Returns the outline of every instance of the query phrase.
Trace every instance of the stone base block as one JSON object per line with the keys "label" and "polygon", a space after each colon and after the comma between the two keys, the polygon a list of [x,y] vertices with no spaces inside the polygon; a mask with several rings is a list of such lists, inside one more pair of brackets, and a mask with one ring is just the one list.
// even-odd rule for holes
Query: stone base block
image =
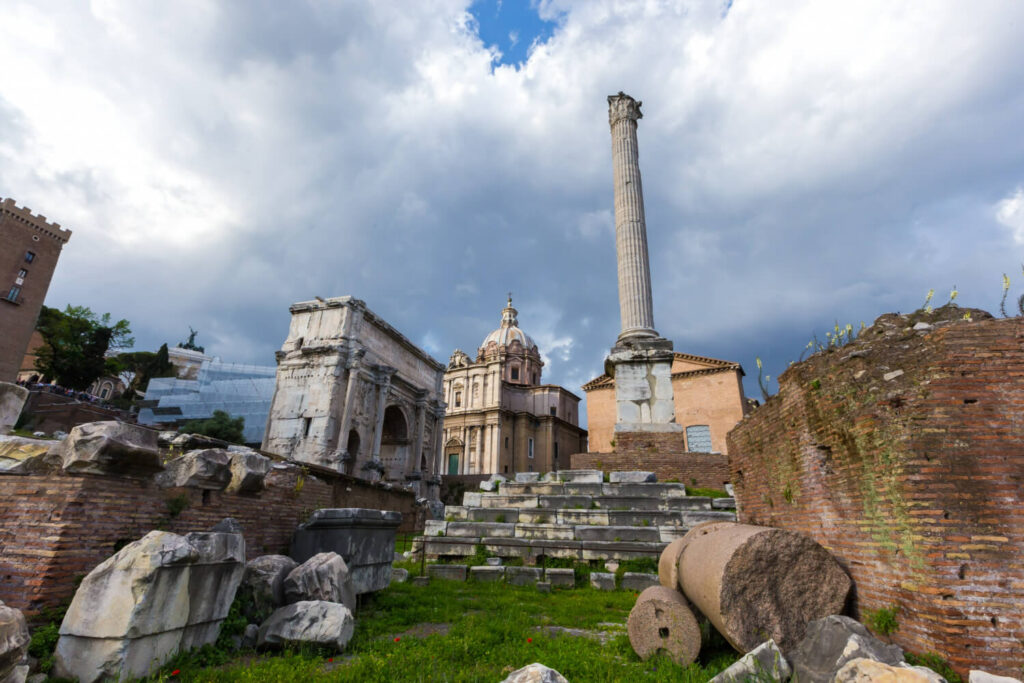
{"label": "stone base block", "polygon": [[567,568],[555,568],[546,570],[546,577],[548,582],[554,587],[573,588],[575,584],[574,570]]}
{"label": "stone base block", "polygon": [[613,573],[597,572],[592,572],[590,575],[590,584],[594,589],[609,591],[615,590],[615,576]]}
{"label": "stone base block", "polygon": [[464,581],[467,579],[467,565],[452,565],[436,564],[427,566],[428,577],[447,580]]}
{"label": "stone base block", "polygon": [[529,567],[506,567],[505,572],[506,582],[512,585],[516,585],[521,586],[534,584],[540,580],[541,576],[541,569]]}
{"label": "stone base block", "polygon": [[484,566],[475,566],[470,568],[469,575],[475,581],[483,583],[500,582],[504,576],[505,568],[501,566],[492,566],[486,565]]}
{"label": "stone base block", "polygon": [[649,587],[653,586],[660,585],[658,575],[656,574],[632,572],[627,572],[622,575],[621,586],[622,590],[642,591]]}
{"label": "stone base block", "polygon": [[391,576],[390,567],[393,558],[395,534],[402,520],[400,512],[360,508],[329,508],[316,510],[307,522],[300,526],[294,534],[290,556],[300,563],[322,552],[335,552],[343,558],[351,573],[354,591],[359,594],[381,590],[389,585]]}

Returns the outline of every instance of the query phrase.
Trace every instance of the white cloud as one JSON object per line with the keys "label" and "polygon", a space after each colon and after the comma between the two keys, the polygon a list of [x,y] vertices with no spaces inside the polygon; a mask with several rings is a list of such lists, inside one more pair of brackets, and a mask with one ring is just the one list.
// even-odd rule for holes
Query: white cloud
{"label": "white cloud", "polygon": [[210,333],[209,346],[226,360],[270,363],[284,336],[288,303],[315,295],[355,294],[413,339],[430,339],[440,357],[492,330],[506,290],[513,289],[524,327],[552,362],[545,378],[568,383],[600,374],[600,358],[618,333],[610,145],[604,96],[623,89],[645,101],[639,135],[658,328],[686,350],[744,361],[761,354],[774,376],[817,326],[872,318],[883,310],[918,305],[918,293],[959,283],[963,302],[988,291],[990,277],[1017,265],[995,260],[1022,244],[1021,190],[1003,196],[1023,178],[1024,48],[1018,35],[1024,4],[932,2],[927,13],[888,2],[757,4],[691,3],[544,0],[537,11],[558,23],[551,39],[534,44],[521,66],[495,65],[493,49],[479,40],[467,0],[306,4],[133,0],[2,0],[6,28],[0,60],[0,191],[75,230],[51,287],[49,304],[80,303],[130,319],[142,346],[176,340],[187,323]]}
{"label": "white cloud", "polygon": [[998,202],[995,208],[996,219],[1003,225],[1008,228],[1016,244],[1024,246],[1024,188],[1018,187],[1014,193]]}

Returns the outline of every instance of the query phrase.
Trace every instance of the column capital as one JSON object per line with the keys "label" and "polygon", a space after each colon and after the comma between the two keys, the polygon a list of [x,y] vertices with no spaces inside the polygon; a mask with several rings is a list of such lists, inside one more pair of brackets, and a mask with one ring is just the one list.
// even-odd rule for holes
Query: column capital
{"label": "column capital", "polygon": [[636,100],[630,96],[621,91],[616,95],[608,96],[609,110],[609,122],[612,125],[623,119],[627,119],[636,120],[643,117],[640,109],[642,102]]}

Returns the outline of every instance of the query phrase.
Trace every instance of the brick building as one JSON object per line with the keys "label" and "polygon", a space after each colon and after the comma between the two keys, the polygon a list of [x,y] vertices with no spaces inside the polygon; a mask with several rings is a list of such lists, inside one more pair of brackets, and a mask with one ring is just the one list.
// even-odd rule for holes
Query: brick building
{"label": "brick building", "polygon": [[13,199],[8,198],[0,202],[0,381],[15,381],[21,366],[63,246],[71,236],[71,232],[47,221],[45,216],[33,215],[29,209],[17,207]]}
{"label": "brick building", "polygon": [[[738,363],[681,353],[674,353],[671,374],[676,423],[685,429],[685,451],[727,454],[726,434],[743,418],[748,408],[742,385],[743,369]],[[611,453],[614,449],[616,410],[614,381],[608,374],[603,374],[582,386],[587,396],[588,424],[590,452]],[[680,446],[684,442],[676,437]]]}

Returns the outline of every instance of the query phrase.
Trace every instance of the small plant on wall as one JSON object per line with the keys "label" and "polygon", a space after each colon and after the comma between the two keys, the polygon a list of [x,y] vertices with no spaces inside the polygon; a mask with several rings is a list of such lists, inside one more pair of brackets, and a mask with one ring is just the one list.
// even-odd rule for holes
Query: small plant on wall
{"label": "small plant on wall", "polygon": [[897,616],[899,610],[898,606],[894,605],[886,608],[880,608],[876,610],[865,610],[864,614],[866,623],[872,630],[881,635],[888,635],[898,630],[899,626]]}

